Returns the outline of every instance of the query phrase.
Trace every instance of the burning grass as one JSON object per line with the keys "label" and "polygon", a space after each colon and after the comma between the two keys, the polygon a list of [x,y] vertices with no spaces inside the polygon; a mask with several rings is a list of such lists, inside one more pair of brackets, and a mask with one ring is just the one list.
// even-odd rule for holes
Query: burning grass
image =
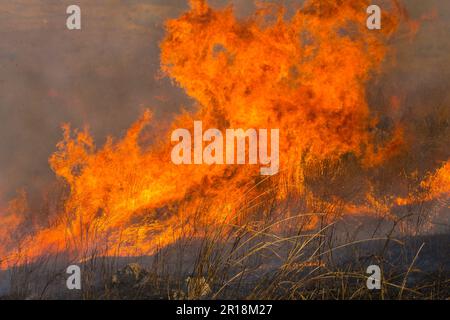
{"label": "burning grass", "polygon": [[[110,256],[108,248],[98,248],[87,253],[81,260],[71,260],[66,256],[42,256],[36,261],[18,266],[8,271],[11,283],[8,292],[2,298],[27,299],[195,299],[419,299],[447,299],[450,293],[448,268],[449,262],[445,252],[449,240],[447,235],[412,237],[402,236],[398,228],[402,221],[387,221],[383,218],[369,222],[366,217],[327,223],[326,214],[336,214],[332,211],[320,213],[305,212],[279,220],[275,219],[277,207],[272,206],[270,210],[252,221],[234,225],[224,224],[221,229],[193,222],[191,227],[202,233],[202,237],[187,234],[170,245],[158,249],[152,257]],[[82,266],[82,291],[70,292],[65,289],[65,266],[75,262]],[[378,291],[369,291],[366,286],[366,267],[373,264],[380,265],[383,271],[382,289]],[[294,221],[289,231],[280,232],[280,227]],[[310,221],[319,219],[319,227],[311,230]]]}
{"label": "burning grass", "polygon": [[[167,36],[161,45],[162,70],[196,102],[196,110],[178,115],[171,128],[187,128],[200,118],[209,128],[280,128],[280,173],[271,177],[262,177],[255,166],[197,165],[173,165],[170,160],[170,132],[162,133],[160,141],[147,141],[146,128],[152,119],[148,111],[118,141],[110,138],[104,146],[97,147],[87,131],[76,131],[65,125],[63,138],[49,162],[58,178],[58,187],[48,194],[41,218],[28,208],[24,195],[11,203],[1,228],[0,265],[10,273],[9,297],[34,298],[65,297],[69,294],[60,291],[62,274],[68,263],[83,264],[83,288],[80,298],[162,298],[166,299],[231,298],[265,299],[448,298],[448,261],[442,258],[443,272],[435,268],[419,271],[417,266],[423,253],[439,246],[434,243],[417,246],[415,242],[428,232],[443,229],[448,232],[448,214],[449,178],[448,149],[443,141],[450,142],[449,117],[435,108],[425,121],[411,122],[389,119],[383,122],[369,100],[367,89],[392,53],[388,44],[397,34],[405,13],[395,0],[383,14],[384,28],[379,32],[370,32],[364,26],[366,1],[308,1],[288,20],[282,7],[263,4],[253,16],[245,20],[236,19],[232,8],[213,9],[203,0],[192,0],[190,11],[166,23]],[[381,265],[384,278],[381,292],[371,293],[365,287],[365,269],[371,264]],[[145,270],[134,264],[118,272],[129,261],[140,261]],[[433,150],[427,148],[430,141],[441,141]],[[432,159],[426,163],[417,155],[425,153]],[[399,99],[392,99],[394,107],[399,108]],[[442,130],[427,130],[439,125]],[[35,282],[29,278],[39,273]]]}

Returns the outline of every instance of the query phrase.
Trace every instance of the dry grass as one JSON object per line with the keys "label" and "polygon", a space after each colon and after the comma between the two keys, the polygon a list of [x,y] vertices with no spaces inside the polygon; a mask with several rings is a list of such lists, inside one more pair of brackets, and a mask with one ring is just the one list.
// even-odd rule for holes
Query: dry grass
{"label": "dry grass", "polygon": [[[316,188],[322,201],[317,200],[307,203],[306,199],[288,197],[281,201],[276,199],[276,193],[266,192],[255,199],[247,199],[229,222],[213,226],[194,220],[183,238],[177,240],[173,245],[160,249],[152,257],[132,257],[106,256],[107,247],[86,251],[79,260],[69,261],[64,255],[43,257],[38,261],[13,268],[2,275],[9,277],[11,286],[4,298],[26,299],[211,299],[449,299],[449,261],[445,259],[445,245],[448,241],[448,236],[421,236],[422,216],[427,214],[427,205],[419,204],[393,217],[385,215],[366,217],[347,217],[343,215],[343,203],[322,200],[331,197],[318,179],[327,181],[327,185],[335,183],[343,173],[334,165],[327,163],[317,170],[319,178],[309,177],[310,188]],[[78,262],[82,266],[83,290],[71,292],[65,288],[65,266]],[[379,265],[383,271],[382,290],[369,291],[366,286],[366,268],[373,264]],[[352,195],[353,190],[341,190],[341,194]],[[314,218],[317,222],[316,227],[311,228],[311,222]],[[434,265],[426,270],[420,269],[430,263]],[[416,228],[413,233],[404,233],[412,228]]]}
{"label": "dry grass", "polygon": [[[325,161],[313,163],[301,162],[298,169],[283,173],[286,179],[260,181],[253,189],[259,192],[246,192],[227,221],[213,225],[200,219],[211,208],[208,199],[196,204],[194,218],[184,222],[183,237],[177,238],[172,245],[157,250],[152,256],[128,257],[106,254],[110,251],[107,245],[91,246],[72,261],[65,255],[41,257],[38,261],[21,265],[0,273],[0,291],[6,299],[275,299],[450,299],[450,262],[448,257],[449,225],[433,225],[433,217],[440,212],[448,217],[448,201],[421,201],[402,207],[392,207],[392,195],[409,193],[417,187],[431,164],[423,159],[446,159],[450,156],[443,145],[450,143],[450,117],[447,109],[439,107],[421,117],[411,116],[415,119],[406,130],[413,131],[417,143],[412,151],[403,153],[381,168],[363,169],[357,159],[349,154],[336,161]],[[65,286],[65,267],[78,262],[82,268],[83,290],[70,293]],[[369,291],[366,286],[366,268],[374,263],[382,268],[382,290]],[[345,215],[347,203],[372,206],[371,215]],[[291,178],[300,176],[304,185],[302,191]],[[175,209],[192,206],[188,199],[185,203],[178,203]],[[159,213],[168,215],[173,214],[169,205]],[[429,230],[440,230],[432,236]],[[92,243],[105,243],[92,238]],[[280,198],[280,189],[285,196]]]}

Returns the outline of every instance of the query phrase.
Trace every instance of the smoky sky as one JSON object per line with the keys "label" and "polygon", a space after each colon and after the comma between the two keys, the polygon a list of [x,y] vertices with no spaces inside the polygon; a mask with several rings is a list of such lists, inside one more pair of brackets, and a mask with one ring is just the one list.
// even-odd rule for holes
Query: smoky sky
{"label": "smoky sky", "polygon": [[[37,190],[53,177],[47,161],[62,136],[61,123],[70,123],[75,129],[87,126],[100,146],[108,135],[119,136],[137,119],[144,109],[149,108],[154,112],[156,119],[169,119],[183,107],[189,107],[192,103],[187,96],[168,79],[160,77],[159,44],[164,36],[164,21],[178,16],[189,7],[186,0],[89,0],[75,1],[35,0],[0,0],[0,198],[7,199],[12,197],[18,188]],[[450,2],[441,0],[413,1],[404,1],[414,19],[434,11],[438,15],[423,24],[414,40],[397,39],[397,63],[383,86],[389,95],[401,90],[407,96],[420,94],[424,92],[436,92],[443,101],[448,100],[448,90],[450,75],[449,51]],[[70,31],[66,29],[66,8],[72,4],[80,5],[82,12],[82,31]],[[239,16],[245,16],[254,9],[253,0],[234,0],[234,5]],[[211,1],[216,7],[225,4],[226,0]]]}
{"label": "smoky sky", "polygon": [[163,23],[167,18],[175,17],[188,7],[183,1],[114,1],[76,1],[82,11],[82,31],[70,31],[66,29],[66,8],[74,1],[34,0],[13,1],[0,0],[0,111],[1,123],[0,132],[2,140],[0,147],[0,179],[3,190],[8,197],[20,187],[37,188],[52,176],[48,163],[48,157],[55,149],[55,145],[61,138],[61,124],[68,122],[75,128],[88,126],[96,141],[101,144],[107,135],[120,135],[147,108],[152,109],[156,117],[163,117],[174,112],[186,102],[182,91],[171,85],[170,80],[159,78],[159,43],[163,36]]}

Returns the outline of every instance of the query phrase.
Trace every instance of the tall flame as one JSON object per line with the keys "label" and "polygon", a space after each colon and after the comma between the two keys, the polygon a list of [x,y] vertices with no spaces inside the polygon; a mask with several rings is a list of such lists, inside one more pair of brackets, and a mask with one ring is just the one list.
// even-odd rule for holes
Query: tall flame
{"label": "tall flame", "polygon": [[[231,6],[218,10],[211,8],[205,0],[191,0],[191,9],[181,16],[166,23],[167,34],[161,45],[161,69],[196,102],[197,110],[192,113],[186,112],[175,119],[171,128],[192,128],[193,120],[202,120],[206,128],[280,128],[280,157],[282,173],[270,179],[280,200],[287,195],[285,184],[302,191],[303,186],[302,163],[327,159],[337,159],[346,154],[352,154],[368,167],[377,165],[394,154],[402,144],[401,128],[382,146],[371,133],[377,121],[371,117],[366,95],[367,82],[380,68],[388,51],[386,43],[398,27],[401,9],[395,5],[383,14],[383,30],[374,32],[366,28],[366,8],[370,1],[309,0],[290,18],[286,18],[286,8],[261,3],[253,16],[244,20],[237,19]],[[165,133],[150,146],[143,147],[139,137],[151,119],[151,114],[147,112],[128,131],[123,139],[116,141],[110,138],[104,146],[97,148],[88,133],[64,127],[64,138],[50,159],[50,164],[56,175],[64,181],[69,191],[57,216],[48,226],[37,228],[36,232],[21,239],[20,257],[13,249],[13,241],[2,240],[0,255],[10,257],[2,264],[37,258],[43,254],[88,251],[104,245],[107,254],[132,255],[150,254],[159,247],[168,245],[194,230],[189,227],[192,221],[212,226],[234,219],[244,198],[258,195],[264,182],[254,166],[176,166],[170,162],[170,134]],[[2,220],[1,234],[12,234],[20,222],[20,215],[12,213]],[[445,180],[437,174],[437,186],[441,183],[448,186],[448,167]]]}

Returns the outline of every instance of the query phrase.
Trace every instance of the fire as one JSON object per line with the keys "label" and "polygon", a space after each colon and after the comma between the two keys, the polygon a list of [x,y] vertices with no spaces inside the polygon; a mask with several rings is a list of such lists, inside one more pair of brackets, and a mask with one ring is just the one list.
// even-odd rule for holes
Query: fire
{"label": "fire", "polygon": [[[377,141],[371,132],[376,123],[370,112],[366,96],[367,81],[379,70],[390,48],[385,44],[398,28],[401,10],[395,5],[383,14],[383,30],[374,32],[367,30],[365,22],[368,0],[338,1],[309,0],[288,20],[283,6],[261,5],[253,16],[244,20],[237,19],[231,6],[219,10],[211,8],[205,0],[191,0],[191,9],[180,17],[166,22],[167,35],[161,45],[161,69],[196,102],[196,111],[178,116],[170,128],[192,128],[194,121],[201,120],[207,128],[280,128],[280,173],[269,181],[276,191],[276,198],[281,202],[289,192],[305,192],[311,202],[317,200],[305,190],[302,163],[338,159],[344,155],[353,154],[366,168],[376,166],[397,153],[403,144],[401,127],[386,141]],[[72,130],[69,125],[64,126],[64,137],[49,160],[51,167],[69,191],[61,210],[49,224],[22,238],[20,255],[13,250],[8,239],[2,240],[1,255],[6,258],[1,265],[35,259],[44,254],[68,252],[74,255],[103,247],[105,255],[136,255],[151,254],[158,248],[172,244],[181,237],[202,232],[192,227],[193,223],[212,227],[234,222],[246,197],[257,197],[265,183],[256,166],[202,165],[174,165],[170,160],[170,132],[163,133],[160,140],[148,145],[142,143],[141,136],[152,119],[147,111],[128,131],[124,138],[116,141],[111,137],[103,147],[97,147],[87,131]],[[1,234],[9,237],[20,224],[23,215],[16,213],[2,218]],[[435,193],[448,192],[448,165],[432,179]]]}
{"label": "fire", "polygon": [[[283,20],[284,11],[280,7],[262,6],[253,18],[244,22],[237,21],[231,8],[218,11],[210,9],[204,1],[191,1],[193,9],[182,17],[167,23],[168,35],[162,46],[162,69],[200,103],[199,115],[219,128],[224,126],[265,128],[268,124],[284,130],[284,150],[295,148],[294,159],[300,153],[307,149],[312,157],[326,158],[349,152],[361,153],[361,144],[368,144],[370,138],[366,130],[370,125],[369,112],[365,96],[364,85],[370,74],[376,70],[386,53],[385,38],[395,26],[395,22],[387,23],[382,35],[369,32],[365,27],[366,13],[353,4],[337,4],[310,1],[288,21]],[[352,37],[341,35],[342,29],[354,27],[356,36]],[[368,1],[358,1],[361,7],[367,6]],[[269,23],[269,18],[275,21]]]}
{"label": "fire", "polygon": [[449,160],[433,173],[429,174],[427,178],[423,180],[420,184],[421,189],[417,193],[409,194],[407,198],[397,198],[396,202],[399,205],[406,205],[411,204],[422,201],[430,201],[434,199],[448,199],[450,195],[450,160]]}

